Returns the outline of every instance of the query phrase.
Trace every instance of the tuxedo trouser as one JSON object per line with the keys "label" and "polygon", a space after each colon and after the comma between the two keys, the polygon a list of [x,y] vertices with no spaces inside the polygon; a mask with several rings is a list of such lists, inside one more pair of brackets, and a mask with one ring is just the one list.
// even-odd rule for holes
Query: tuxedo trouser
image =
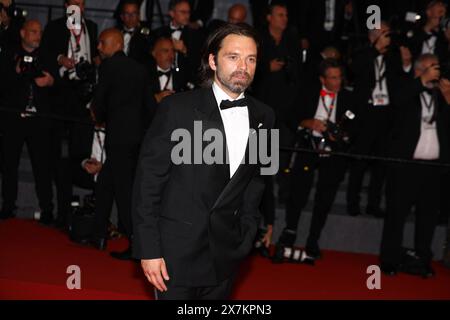
{"label": "tuxedo trouser", "polygon": [[180,287],[171,285],[170,281],[165,283],[168,290],[165,292],[161,292],[155,289],[155,298],[158,300],[225,300],[229,299],[232,292],[233,285],[235,278],[235,274],[229,278],[221,282],[217,286],[205,287]]}
{"label": "tuxedo trouser", "polygon": [[22,152],[23,146],[26,143],[29,154],[34,178],[36,192],[41,210],[47,212],[53,212],[52,194],[50,152],[50,130],[48,125],[38,125],[42,120],[26,118],[18,121],[4,128],[3,146],[2,187],[3,207],[7,210],[13,210],[17,199],[18,191],[18,169]]}
{"label": "tuxedo trouser", "polygon": [[[389,137],[390,125],[390,112],[386,109],[375,110],[369,111],[370,117],[364,123],[359,133],[355,136],[355,140],[350,151],[350,153],[380,156],[385,156]],[[369,165],[368,161],[360,160],[353,160],[350,165],[348,186],[347,193],[347,205],[349,211],[358,211],[360,204],[360,193],[362,186],[365,171]],[[378,161],[370,164],[370,177],[367,207],[375,210],[380,208],[383,187],[385,182],[386,170],[386,164]]]}
{"label": "tuxedo trouser", "polygon": [[132,236],[131,213],[131,206],[132,190],[138,153],[138,146],[131,147],[115,147],[107,148],[106,160],[97,178],[97,183],[95,188],[96,202],[94,229],[94,238],[105,238],[106,236],[109,219],[112,209],[113,202],[115,201],[117,206],[119,219],[128,237]]}
{"label": "tuxedo trouser", "polygon": [[431,244],[438,218],[440,191],[440,187],[439,182],[442,169],[438,167],[413,165],[391,166],[388,171],[387,188],[387,215],[384,224],[380,253],[380,260],[385,263],[396,264],[400,264],[402,255],[403,233],[406,219],[411,212],[413,207],[415,207],[415,227],[414,244],[417,255],[422,258],[426,262],[430,262],[432,258]]}
{"label": "tuxedo trouser", "polygon": [[[337,191],[346,171],[346,162],[344,158],[340,157],[321,157],[316,154],[299,153],[295,164],[290,175],[290,192],[286,206],[286,228],[296,233],[301,212],[307,203],[314,179],[314,174],[317,168],[318,173],[318,177],[314,199],[314,205],[309,234],[306,247],[311,250],[318,251],[318,242],[322,230],[326,222],[327,217],[335,198]],[[293,243],[285,243],[285,245],[293,245]]]}

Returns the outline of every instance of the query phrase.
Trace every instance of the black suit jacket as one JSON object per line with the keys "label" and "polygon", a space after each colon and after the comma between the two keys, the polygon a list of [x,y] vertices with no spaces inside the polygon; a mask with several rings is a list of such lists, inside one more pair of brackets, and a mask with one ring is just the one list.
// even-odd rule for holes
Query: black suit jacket
{"label": "black suit jacket", "polygon": [[[418,28],[414,33],[414,35],[411,40],[410,44],[412,56],[416,58],[421,55],[423,43],[428,37],[423,28]],[[435,49],[434,54],[437,55],[441,63],[447,62],[449,57],[448,44],[444,34],[441,31],[437,33],[437,39],[435,45]]]}
{"label": "black suit jacket", "polygon": [[[132,211],[134,231],[133,253],[136,258],[145,259],[164,258],[173,284],[183,286],[214,286],[231,275],[252,248],[260,217],[258,209],[265,185],[263,178],[259,173],[259,165],[242,164],[230,180],[228,164],[184,164],[174,165],[171,160],[171,152],[176,143],[171,141],[171,134],[176,129],[186,129],[194,138],[194,121],[202,121],[203,130],[219,129],[225,139],[225,133],[219,110],[211,87],[177,94],[163,100],[142,145],[134,186]],[[272,128],[274,123],[274,115],[269,107],[250,97],[248,102],[250,128]]]}
{"label": "black suit jacket", "polygon": [[[372,47],[368,47],[363,49],[355,54],[351,67],[354,77],[354,91],[355,103],[358,108],[357,111],[360,117],[360,119],[365,117],[368,112],[369,100],[372,100],[372,92],[376,84],[374,61],[379,54],[377,50]],[[390,102],[392,105],[392,99],[391,95],[395,92],[397,85],[401,79],[408,75],[403,71],[400,56],[395,52],[389,52],[385,55],[386,71],[386,79],[388,90],[390,97]]]}
{"label": "black suit jacket", "polygon": [[150,52],[150,37],[145,35],[141,33],[142,27],[137,27],[130,40],[128,56],[133,59],[142,64],[146,64],[150,60],[152,59]]}
{"label": "black suit jacket", "polygon": [[[421,133],[421,119],[422,109],[420,99],[420,93],[425,89],[422,85],[420,79],[404,79],[401,84],[394,97],[396,108],[396,114],[389,151],[391,156],[408,159],[412,159]],[[435,107],[435,116],[437,128],[437,132],[440,146],[440,160],[447,163],[450,159],[449,154],[449,121],[450,107],[439,92],[436,92],[437,105]]]}
{"label": "black suit jacket", "polygon": [[106,123],[106,136],[105,145],[107,149],[113,146],[128,146],[135,147],[139,145],[151,118],[152,113],[155,107],[156,103],[151,92],[147,73],[142,65],[127,56],[121,51],[117,53],[110,58],[104,60],[100,66],[98,83],[92,104],[97,121]]}
{"label": "black suit jacket", "polygon": [[[44,31],[42,38],[41,46],[42,54],[46,56],[48,60],[52,63],[55,70],[59,69],[57,58],[60,55],[67,55],[69,39],[70,39],[70,31],[66,25],[66,18],[64,17],[49,22]],[[86,19],[86,24],[89,35],[91,59],[96,56],[97,36],[97,24],[90,20]]]}

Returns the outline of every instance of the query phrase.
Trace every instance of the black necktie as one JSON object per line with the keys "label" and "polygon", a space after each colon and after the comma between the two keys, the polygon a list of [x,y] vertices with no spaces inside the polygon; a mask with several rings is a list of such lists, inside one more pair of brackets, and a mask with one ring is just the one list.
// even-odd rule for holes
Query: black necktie
{"label": "black necktie", "polygon": [[243,107],[247,106],[248,103],[246,98],[242,98],[242,99],[232,101],[228,100],[223,100],[220,105],[220,109],[223,110],[236,107]]}
{"label": "black necktie", "polygon": [[160,77],[164,75],[168,77],[169,77],[172,71],[171,70],[164,72],[159,70],[157,71],[158,77]]}

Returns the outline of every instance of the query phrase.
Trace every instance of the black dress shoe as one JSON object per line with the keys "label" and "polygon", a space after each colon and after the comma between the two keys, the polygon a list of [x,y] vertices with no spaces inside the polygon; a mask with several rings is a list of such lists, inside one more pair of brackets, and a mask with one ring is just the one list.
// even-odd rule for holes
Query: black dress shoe
{"label": "black dress shoe", "polygon": [[380,268],[382,272],[386,275],[390,276],[394,276],[397,275],[399,266],[395,264],[387,263],[381,263]]}
{"label": "black dress shoe", "polygon": [[435,272],[434,271],[429,263],[425,263],[422,259],[418,258],[418,259],[414,261],[412,260],[402,265],[399,271],[411,275],[419,276],[426,279],[426,278],[430,278],[434,276]]}
{"label": "black dress shoe", "polygon": [[103,251],[106,250],[107,244],[107,240],[104,238],[100,238],[98,239],[93,239],[89,240],[89,245],[95,248],[95,249]]}
{"label": "black dress shoe", "polygon": [[121,260],[134,260],[134,258],[132,256],[132,249],[130,245],[125,251],[119,252],[111,252],[110,255],[114,258]]}

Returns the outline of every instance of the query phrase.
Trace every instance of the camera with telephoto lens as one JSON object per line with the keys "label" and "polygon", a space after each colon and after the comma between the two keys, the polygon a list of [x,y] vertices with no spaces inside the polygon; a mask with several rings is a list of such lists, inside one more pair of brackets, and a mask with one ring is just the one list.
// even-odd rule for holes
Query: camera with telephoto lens
{"label": "camera with telephoto lens", "polygon": [[315,150],[327,152],[334,151],[343,151],[350,143],[350,136],[348,132],[348,128],[349,122],[355,118],[355,114],[348,109],[344,114],[339,122],[335,123],[330,121],[326,121],[326,130],[322,133],[322,137],[315,137],[311,129],[303,129],[298,132],[299,136],[297,137],[302,141],[301,145],[305,145]]}
{"label": "camera with telephoto lens", "polygon": [[92,99],[96,84],[96,67],[88,61],[81,57],[79,62],[75,66],[75,72],[77,77],[81,80],[80,93],[83,100],[87,103]]}
{"label": "camera with telephoto lens", "polygon": [[1,3],[0,4],[0,11],[3,10],[5,11],[8,17],[12,18],[21,19],[25,19],[28,14],[29,13],[25,10],[16,6],[15,4],[12,4],[9,6],[8,7]]}
{"label": "camera with telephoto lens", "polygon": [[38,58],[36,56],[28,55],[24,54],[26,55],[20,56],[19,57],[19,66],[20,74],[26,78],[31,79],[39,78],[44,76],[42,67],[40,63]]}

